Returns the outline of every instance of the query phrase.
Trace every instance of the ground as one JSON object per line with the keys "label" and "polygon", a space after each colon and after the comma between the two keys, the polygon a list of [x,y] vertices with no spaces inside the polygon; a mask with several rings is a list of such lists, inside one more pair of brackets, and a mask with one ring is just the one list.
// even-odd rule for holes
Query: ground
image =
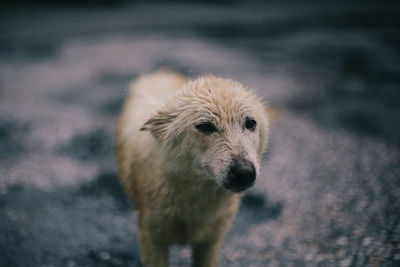
{"label": "ground", "polygon": [[[400,262],[400,92],[400,45],[398,16],[400,5],[393,1],[374,3],[355,1],[319,2],[273,1],[263,4],[210,5],[122,3],[116,6],[14,6],[1,9],[0,16],[0,266],[140,266],[135,227],[138,215],[125,195],[118,181],[113,160],[113,139],[114,125],[127,91],[129,81],[143,73],[167,66],[191,77],[203,74],[214,74],[239,80],[254,90],[279,112],[271,131],[271,144],[265,157],[262,175],[244,198],[240,211],[223,244],[219,261],[221,266],[398,266]],[[191,257],[188,248],[175,247],[170,261],[172,266],[187,266]]]}

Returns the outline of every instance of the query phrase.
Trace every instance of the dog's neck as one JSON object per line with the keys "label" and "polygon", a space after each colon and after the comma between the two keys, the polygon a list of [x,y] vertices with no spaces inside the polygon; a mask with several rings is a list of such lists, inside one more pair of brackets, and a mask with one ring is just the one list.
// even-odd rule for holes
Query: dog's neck
{"label": "dog's neck", "polygon": [[240,194],[234,193],[230,191],[223,188],[214,181],[205,177],[197,176],[194,175],[188,176],[177,175],[176,173],[169,172],[167,176],[166,183],[173,188],[179,188],[177,193],[182,191],[186,194],[197,196],[201,195],[207,197],[212,201],[221,201],[228,200],[232,198],[239,198]]}
{"label": "dog's neck", "polygon": [[[202,221],[202,220],[215,218],[220,216],[229,210],[234,211],[238,204],[240,199],[240,195],[227,190],[216,184],[215,181],[209,180],[199,177],[187,177],[167,176],[167,178],[164,185],[166,190],[166,198],[180,206],[177,212],[180,216],[187,218],[183,220],[191,220]],[[171,189],[174,191],[167,191]]]}

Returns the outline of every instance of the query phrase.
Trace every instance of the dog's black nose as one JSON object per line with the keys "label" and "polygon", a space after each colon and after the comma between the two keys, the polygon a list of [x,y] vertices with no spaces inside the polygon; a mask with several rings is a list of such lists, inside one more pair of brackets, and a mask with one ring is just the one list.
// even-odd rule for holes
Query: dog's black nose
{"label": "dog's black nose", "polygon": [[256,178],[256,171],[254,166],[251,162],[247,160],[242,157],[234,157],[230,166],[225,180],[223,184],[225,188],[235,192],[239,192],[243,191],[249,187],[253,185]]}

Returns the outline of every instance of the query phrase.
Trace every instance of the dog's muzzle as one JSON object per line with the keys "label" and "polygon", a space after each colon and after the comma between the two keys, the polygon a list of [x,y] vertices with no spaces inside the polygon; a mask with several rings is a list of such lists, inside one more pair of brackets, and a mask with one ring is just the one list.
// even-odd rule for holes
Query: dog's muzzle
{"label": "dog's muzzle", "polygon": [[229,168],[227,175],[223,181],[222,185],[224,188],[237,193],[241,192],[252,186],[254,184],[256,177],[256,171],[254,165],[249,161],[239,156],[237,156],[232,159],[232,162]]}

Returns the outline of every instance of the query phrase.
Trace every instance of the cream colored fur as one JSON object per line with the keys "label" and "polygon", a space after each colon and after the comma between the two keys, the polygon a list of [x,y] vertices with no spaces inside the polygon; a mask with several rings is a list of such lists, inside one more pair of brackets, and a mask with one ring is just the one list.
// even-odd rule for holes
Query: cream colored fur
{"label": "cream colored fur", "polygon": [[[265,108],[258,98],[244,88],[240,83],[211,76],[202,77],[191,81],[180,75],[162,71],[143,76],[131,85],[130,93],[118,122],[116,136],[116,160],[119,174],[126,191],[133,200],[139,212],[138,239],[143,263],[147,267],[164,267],[168,265],[168,248],[173,243],[188,244],[193,247],[193,266],[210,267],[215,266],[219,247],[226,231],[237,213],[240,195],[222,188],[222,180],[226,175],[232,156],[240,154],[254,164],[258,174],[262,153],[266,150],[269,123]],[[218,128],[218,132],[208,135],[198,131],[194,126],[201,121],[210,121]],[[257,128],[253,132],[246,130],[243,126],[247,117],[253,117],[257,122]]]}

